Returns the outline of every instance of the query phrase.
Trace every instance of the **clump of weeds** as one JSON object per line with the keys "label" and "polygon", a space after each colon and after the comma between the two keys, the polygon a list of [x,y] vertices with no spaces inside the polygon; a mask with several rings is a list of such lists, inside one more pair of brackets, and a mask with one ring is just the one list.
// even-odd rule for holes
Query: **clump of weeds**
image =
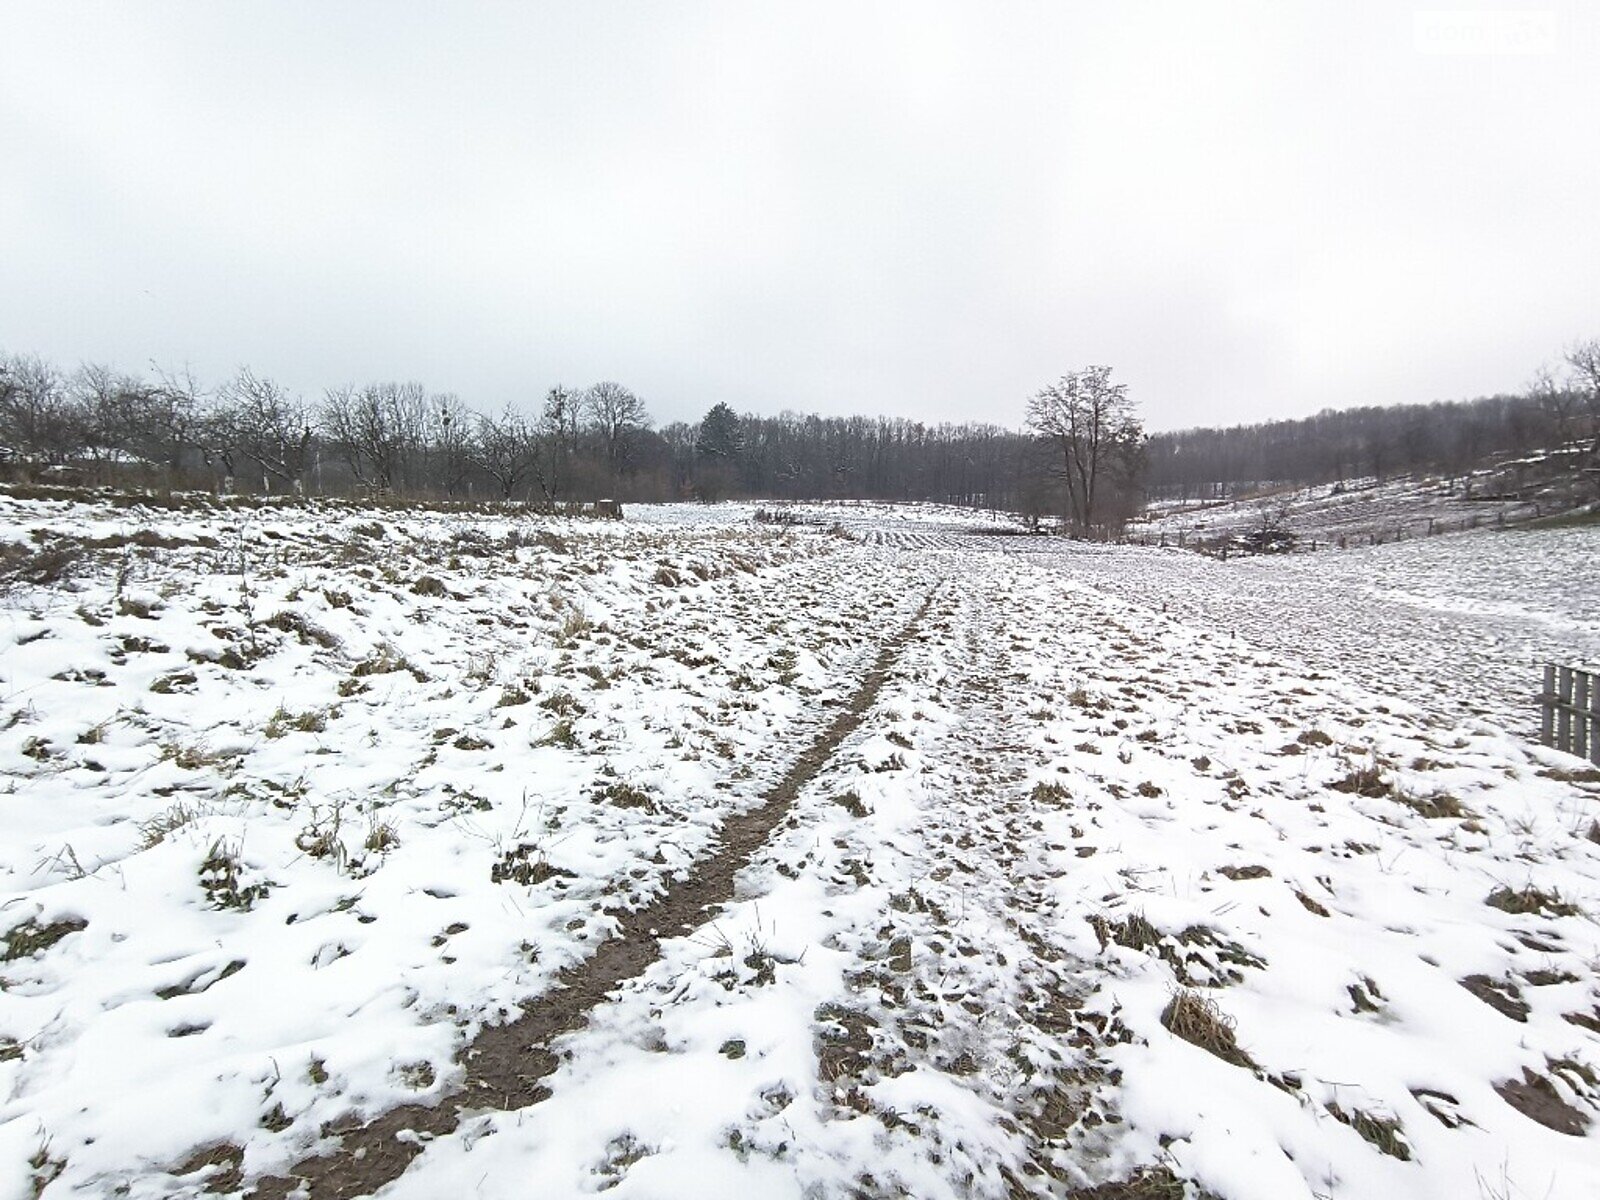
{"label": "clump of weeds", "polygon": [[1530,883],[1518,891],[1506,886],[1502,886],[1492,891],[1485,902],[1491,906],[1515,915],[1582,916],[1582,910],[1575,904],[1562,898],[1556,889],[1541,890]]}
{"label": "clump of weeds", "polygon": [[50,948],[70,934],[82,931],[87,927],[87,922],[78,917],[67,917],[43,924],[31,918],[22,922],[0,937],[5,944],[4,952],[0,954],[0,962],[8,962],[35,955]]}
{"label": "clump of weeds", "polygon": [[1231,1064],[1248,1069],[1255,1069],[1255,1063],[1237,1043],[1235,1022],[1210,999],[1191,989],[1181,988],[1175,992],[1160,1017],[1161,1024],[1176,1036]]}
{"label": "clump of weeds", "polygon": [[601,788],[593,797],[596,801],[608,803],[616,807],[627,809],[641,809],[654,813],[658,811],[658,806],[655,800],[649,793],[623,782],[616,782]]}
{"label": "clump of weeds", "polygon": [[214,909],[249,912],[256,902],[266,896],[269,888],[265,882],[246,885],[243,881],[243,867],[237,845],[231,846],[221,838],[213,843],[201,865],[199,875],[201,886]]}
{"label": "clump of weeds", "polygon": [[1029,796],[1031,802],[1038,805],[1060,808],[1070,806],[1071,796],[1067,789],[1057,782],[1041,782],[1034,787]]}
{"label": "clump of weeds", "polygon": [[833,797],[833,803],[845,809],[854,818],[864,818],[869,815],[869,811],[859,794],[852,790]]}
{"label": "clump of weeds", "polygon": [[541,740],[539,744],[570,749],[576,749],[579,744],[573,723],[570,719],[564,718],[556,723]]}
{"label": "clump of weeds", "polygon": [[1102,952],[1112,943],[1138,951],[1144,951],[1160,946],[1162,934],[1142,913],[1135,913],[1119,922],[1111,922],[1099,915],[1090,917],[1089,921],[1097,936]]}
{"label": "clump of weeds", "polygon": [[311,858],[331,860],[336,869],[343,869],[348,862],[348,855],[341,836],[342,818],[342,808],[336,805],[329,809],[313,806],[309,823],[295,836],[295,846]]}
{"label": "clump of weeds", "polygon": [[139,825],[138,849],[147,850],[162,843],[170,834],[198,820],[198,810],[186,802],[179,801]]}
{"label": "clump of weeds", "polygon": [[1383,798],[1392,795],[1393,788],[1384,777],[1375,760],[1353,770],[1342,779],[1330,785],[1333,790],[1369,798]]}
{"label": "clump of weeds", "polygon": [[304,644],[317,646],[334,652],[342,648],[342,642],[338,637],[294,610],[282,610],[264,621],[263,625],[294,635]]}
{"label": "clump of weeds", "polygon": [[1411,1161],[1411,1149],[1404,1139],[1403,1129],[1399,1120],[1395,1117],[1378,1115],[1358,1110],[1346,1112],[1337,1104],[1329,1104],[1328,1110],[1336,1119],[1348,1126],[1382,1153],[1403,1161]]}
{"label": "clump of weeds", "polygon": [[296,714],[281,704],[269,719],[264,729],[264,735],[271,740],[281,738],[292,732],[321,733],[327,729],[327,712],[315,709]]}

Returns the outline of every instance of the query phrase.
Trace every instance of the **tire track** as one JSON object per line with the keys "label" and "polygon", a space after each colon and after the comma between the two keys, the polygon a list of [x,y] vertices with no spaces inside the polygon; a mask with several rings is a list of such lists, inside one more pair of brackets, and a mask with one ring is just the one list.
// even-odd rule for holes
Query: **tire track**
{"label": "tire track", "polygon": [[[327,1127],[326,1133],[341,1138],[337,1151],[301,1160],[288,1175],[262,1178],[246,1193],[257,1200],[284,1200],[301,1194],[313,1200],[341,1200],[368,1195],[400,1176],[423,1149],[427,1139],[454,1131],[467,1110],[515,1110],[539,1103],[552,1093],[543,1082],[559,1065],[548,1045],[558,1037],[583,1027],[592,1009],[620,984],[642,973],[659,956],[660,939],[699,926],[707,909],[732,899],[735,877],[788,814],[798,793],[825,765],[843,741],[858,728],[941,588],[936,585],[904,628],[885,644],[842,710],[765,795],[761,804],[724,822],[720,849],[657,901],[623,919],[621,934],[603,943],[592,957],[564,972],[512,1022],[483,1029],[459,1056],[467,1074],[462,1089],[436,1105],[403,1105],[372,1119]],[[184,1174],[212,1164],[224,1168],[209,1188],[228,1192],[238,1188],[241,1151],[227,1146],[177,1169]]]}

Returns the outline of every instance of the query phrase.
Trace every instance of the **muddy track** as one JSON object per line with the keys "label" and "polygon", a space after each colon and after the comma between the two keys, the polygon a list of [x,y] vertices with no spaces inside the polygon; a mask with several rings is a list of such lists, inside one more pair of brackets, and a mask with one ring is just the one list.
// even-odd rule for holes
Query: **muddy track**
{"label": "muddy track", "polygon": [[[560,1064],[548,1046],[558,1037],[583,1027],[590,1013],[618,985],[640,974],[658,958],[660,940],[702,925],[709,909],[733,899],[735,877],[789,812],[798,793],[832,757],[844,739],[857,729],[932,603],[936,587],[905,627],[885,645],[844,707],[754,808],[729,818],[722,826],[719,849],[654,903],[623,918],[620,933],[602,944],[592,957],[560,974],[547,992],[526,1004],[510,1023],[485,1028],[459,1055],[465,1071],[464,1087],[434,1106],[408,1105],[389,1110],[370,1121],[331,1125],[325,1132],[341,1139],[337,1151],[297,1162],[290,1175],[262,1178],[247,1194],[257,1200],[284,1200],[300,1193],[314,1200],[335,1200],[368,1195],[400,1176],[430,1137],[450,1133],[470,1111],[517,1110],[545,1100],[552,1092],[542,1083]],[[240,1152],[229,1146],[203,1159],[225,1169],[210,1185],[215,1190],[237,1189]]]}

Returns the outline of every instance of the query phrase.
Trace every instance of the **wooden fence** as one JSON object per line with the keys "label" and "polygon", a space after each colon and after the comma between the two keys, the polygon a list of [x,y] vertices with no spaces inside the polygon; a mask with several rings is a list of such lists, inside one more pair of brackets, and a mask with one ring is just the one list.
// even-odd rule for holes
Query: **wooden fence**
{"label": "wooden fence", "polygon": [[1600,764],[1600,673],[1578,667],[1547,664],[1544,669],[1544,688],[1539,698],[1542,711],[1542,741],[1546,745]]}

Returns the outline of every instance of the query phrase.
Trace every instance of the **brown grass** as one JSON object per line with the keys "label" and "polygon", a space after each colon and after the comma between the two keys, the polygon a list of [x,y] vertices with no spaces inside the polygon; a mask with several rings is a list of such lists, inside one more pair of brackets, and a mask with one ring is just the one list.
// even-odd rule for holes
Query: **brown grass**
{"label": "brown grass", "polygon": [[1185,1185],[1166,1166],[1141,1168],[1127,1179],[1066,1192],[1066,1200],[1183,1200],[1186,1195]]}
{"label": "brown grass", "polygon": [[1038,805],[1060,808],[1070,806],[1071,796],[1065,787],[1055,782],[1041,782],[1034,787],[1029,796],[1031,802]]}
{"label": "brown grass", "polygon": [[1514,890],[1506,886],[1498,887],[1484,901],[1491,906],[1511,914],[1521,915],[1582,916],[1582,910],[1576,905],[1563,899],[1555,888],[1547,891],[1534,887],[1531,883],[1519,890]]}
{"label": "brown grass", "polygon": [[1376,764],[1368,764],[1351,772],[1343,779],[1332,784],[1332,789],[1338,791],[1370,798],[1380,798],[1390,796],[1393,790]]}
{"label": "brown grass", "polygon": [[1411,1151],[1403,1136],[1403,1128],[1397,1118],[1376,1115],[1358,1110],[1353,1110],[1347,1113],[1336,1104],[1330,1104],[1328,1110],[1336,1119],[1348,1126],[1382,1153],[1403,1161],[1411,1161]]}
{"label": "brown grass", "polygon": [[1090,917],[1090,923],[1099,940],[1103,952],[1112,942],[1139,952],[1158,946],[1163,934],[1141,913],[1136,913],[1115,924],[1098,915]]}
{"label": "brown grass", "polygon": [[1211,1000],[1191,989],[1184,988],[1176,991],[1161,1015],[1161,1024],[1176,1036],[1235,1066],[1253,1070],[1256,1065],[1250,1057],[1237,1043],[1235,1022]]}
{"label": "brown grass", "polygon": [[31,918],[14,927],[0,938],[5,944],[5,950],[0,955],[0,962],[8,962],[34,955],[48,949],[70,934],[81,931],[87,927],[87,922],[78,917],[68,917],[41,925]]}
{"label": "brown grass", "polygon": [[1426,797],[1402,795],[1398,797],[1400,802],[1423,817],[1430,819],[1471,819],[1476,815],[1462,805],[1459,799],[1447,793],[1442,793]]}
{"label": "brown grass", "polygon": [[300,613],[290,610],[283,610],[264,621],[264,625],[294,635],[304,643],[318,646],[330,650],[338,650],[343,645],[338,637],[313,622]]}

